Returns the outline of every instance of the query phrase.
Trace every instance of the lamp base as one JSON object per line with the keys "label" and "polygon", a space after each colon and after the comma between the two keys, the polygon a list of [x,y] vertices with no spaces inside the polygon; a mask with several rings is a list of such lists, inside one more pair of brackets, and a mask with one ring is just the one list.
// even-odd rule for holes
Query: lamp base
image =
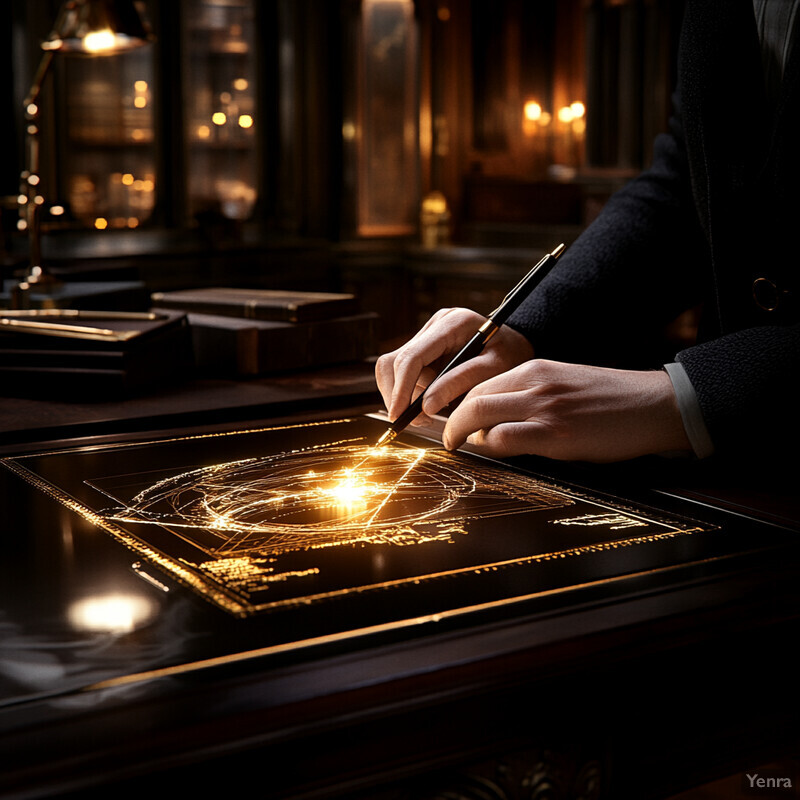
{"label": "lamp base", "polygon": [[31,296],[34,292],[39,295],[50,295],[63,287],[63,281],[49,274],[40,271],[39,274],[32,273],[16,282],[12,282],[8,291],[8,307],[15,310],[26,310],[31,308]]}
{"label": "lamp base", "polygon": [[60,279],[47,272],[41,266],[31,267],[29,273],[20,282],[32,286],[35,286],[40,291],[46,291],[53,288],[59,287],[64,284]]}
{"label": "lamp base", "polygon": [[150,308],[149,292],[142,281],[60,281],[46,285],[32,284],[17,280],[6,280],[0,287],[0,308],[24,309],[69,308],[88,310],[141,310]]}

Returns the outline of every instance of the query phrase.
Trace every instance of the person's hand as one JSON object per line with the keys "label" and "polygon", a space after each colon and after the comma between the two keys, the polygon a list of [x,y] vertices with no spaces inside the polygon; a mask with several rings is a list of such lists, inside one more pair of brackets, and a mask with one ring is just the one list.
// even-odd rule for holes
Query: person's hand
{"label": "person's hand", "polygon": [[541,360],[532,360],[475,386],[448,419],[442,436],[446,449],[454,450],[466,441],[478,446],[480,452],[497,457],[532,454],[558,459],[603,462],[617,461],[660,452],[690,450],[670,379],[664,371],[647,372],[611,369]]}
{"label": "person's hand", "polygon": [[[376,364],[376,379],[390,418],[396,419],[472,336],[486,320],[480,314],[464,309],[444,309],[437,312],[411,340],[398,349],[380,357]],[[445,375],[426,394],[421,415],[417,417],[416,424],[429,421],[429,416],[436,413],[476,385],[533,357],[533,347],[523,335],[506,326],[502,326],[479,355]]]}

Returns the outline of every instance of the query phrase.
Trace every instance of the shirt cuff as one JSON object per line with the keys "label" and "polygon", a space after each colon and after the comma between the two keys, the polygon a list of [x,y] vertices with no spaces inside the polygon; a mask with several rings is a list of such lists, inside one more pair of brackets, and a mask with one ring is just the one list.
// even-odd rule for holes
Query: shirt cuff
{"label": "shirt cuff", "polygon": [[672,383],[685,431],[695,454],[700,459],[708,457],[714,453],[714,446],[704,421],[695,390],[683,366],[678,363],[664,364],[664,368]]}

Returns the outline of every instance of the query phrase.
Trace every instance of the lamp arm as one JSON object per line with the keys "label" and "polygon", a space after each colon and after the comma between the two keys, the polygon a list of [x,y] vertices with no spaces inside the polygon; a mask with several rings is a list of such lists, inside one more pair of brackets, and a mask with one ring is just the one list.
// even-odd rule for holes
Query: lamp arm
{"label": "lamp arm", "polygon": [[53,52],[44,51],[29,91],[24,102],[26,161],[21,177],[21,186],[19,198],[20,208],[20,217],[25,219],[29,246],[29,266],[25,281],[29,283],[39,281],[43,275],[41,253],[41,207],[43,200],[40,194],[40,127],[39,123],[40,111],[38,100],[52,63],[54,56]]}
{"label": "lamp arm", "polygon": [[38,66],[31,86],[23,103],[25,112],[27,119],[28,113],[28,109],[31,104],[37,105],[39,96],[53,60],[54,55],[54,51],[44,51]]}

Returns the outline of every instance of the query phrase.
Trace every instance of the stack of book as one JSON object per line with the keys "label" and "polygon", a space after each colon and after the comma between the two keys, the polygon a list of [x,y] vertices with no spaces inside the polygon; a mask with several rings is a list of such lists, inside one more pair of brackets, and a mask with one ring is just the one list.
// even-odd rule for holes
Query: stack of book
{"label": "stack of book", "polygon": [[206,374],[247,377],[362,360],[377,353],[376,313],[359,313],[355,296],[349,294],[225,288],[205,288],[153,294],[153,307],[183,311],[188,314],[197,368]]}
{"label": "stack of book", "polygon": [[99,401],[128,396],[144,389],[156,388],[192,374],[193,358],[188,321],[184,313],[165,310],[156,312],[80,311],[65,309],[45,309],[29,311],[0,311],[0,393],[6,396],[32,397],[72,401]]}

